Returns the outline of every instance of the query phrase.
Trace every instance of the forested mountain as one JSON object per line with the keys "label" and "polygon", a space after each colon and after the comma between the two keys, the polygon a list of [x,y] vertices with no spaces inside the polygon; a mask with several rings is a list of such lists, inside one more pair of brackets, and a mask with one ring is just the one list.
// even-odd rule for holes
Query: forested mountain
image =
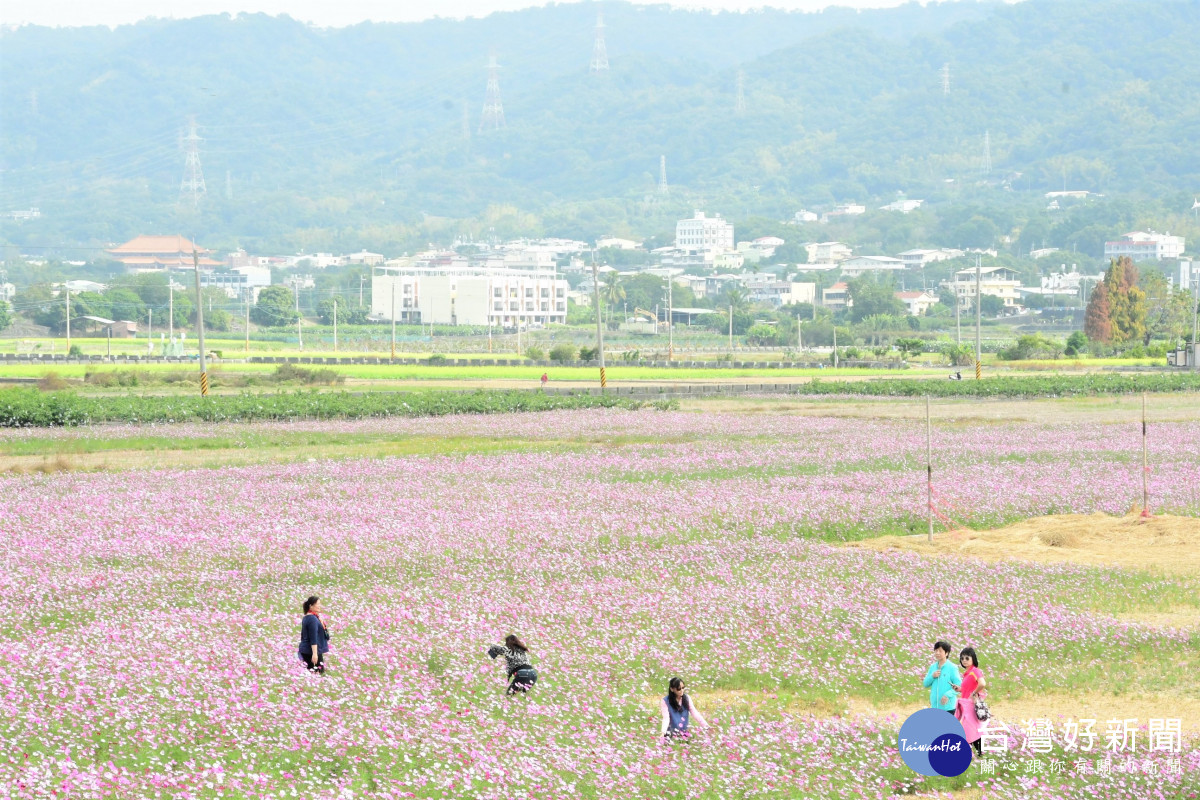
{"label": "forested mountain", "polygon": [[[714,14],[616,3],[558,5],[472,20],[360,25],[330,31],[263,15],[148,21],[111,30],[24,27],[0,33],[1,211],[40,207],[39,219],[4,223],[0,233],[10,242],[106,243],[144,232],[184,232],[223,247],[327,249],[366,246],[389,253],[433,237],[544,232],[584,237],[605,233],[656,234],[694,204],[731,217],[783,219],[800,207],[826,208],[848,199],[880,206],[901,192],[927,200],[927,212],[952,218],[984,216],[1001,235],[1037,224],[1048,236],[1057,222],[1045,218],[1043,192],[1066,187],[1106,195],[1074,228],[1075,241],[1094,247],[1111,225],[1135,223],[1151,208],[1179,214],[1200,187],[1200,91],[1194,46],[1200,39],[1200,4],[1194,0],[1030,0],[1015,4],[965,1],[859,12]],[[178,200],[184,168],[181,132],[189,114],[196,117],[207,194],[196,212]],[[489,50],[497,54],[506,123],[504,130],[479,131]],[[588,72],[596,12],[603,9],[610,71]],[[671,195],[664,201],[655,195],[660,154],[666,156]],[[745,113],[735,108],[739,71],[744,88]],[[982,172],[985,133],[990,145],[991,173]],[[949,63],[950,89],[944,93],[940,72]]]}

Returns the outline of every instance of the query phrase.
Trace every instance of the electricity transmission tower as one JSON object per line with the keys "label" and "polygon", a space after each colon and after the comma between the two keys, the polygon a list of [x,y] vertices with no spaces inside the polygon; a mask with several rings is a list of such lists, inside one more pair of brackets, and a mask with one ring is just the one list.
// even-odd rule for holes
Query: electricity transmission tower
{"label": "electricity transmission tower", "polygon": [[744,90],[745,78],[743,70],[739,70],[737,74],[736,99],[735,104],[735,114],[742,117],[746,112],[745,92]]}
{"label": "electricity transmission tower", "polygon": [[593,50],[590,65],[590,71],[594,73],[609,70],[609,64],[604,34],[604,30],[605,26],[603,21],[602,12],[598,12],[595,30],[595,36]]}
{"label": "electricity transmission tower", "polygon": [[950,65],[947,61],[943,66],[940,73],[943,96],[948,96],[950,92]]}
{"label": "electricity transmission tower", "polygon": [[489,56],[487,85],[484,105],[479,126],[479,132],[501,129],[506,127],[504,114],[500,91],[498,74],[500,69],[494,51]]}
{"label": "electricity transmission tower", "polygon": [[990,132],[985,131],[985,137],[982,162],[981,166],[983,175],[986,179],[992,170],[992,163],[990,149]]}
{"label": "electricity transmission tower", "polygon": [[667,181],[665,154],[660,157],[660,177],[658,187],[658,193],[660,197],[665,197],[669,195],[669,189]]}
{"label": "electricity transmission tower", "polygon": [[185,168],[180,190],[180,202],[190,201],[193,208],[198,207],[201,197],[206,195],[206,186],[201,167],[198,144],[201,140],[197,133],[197,126],[194,116],[188,118],[188,132],[183,141],[185,153]]}

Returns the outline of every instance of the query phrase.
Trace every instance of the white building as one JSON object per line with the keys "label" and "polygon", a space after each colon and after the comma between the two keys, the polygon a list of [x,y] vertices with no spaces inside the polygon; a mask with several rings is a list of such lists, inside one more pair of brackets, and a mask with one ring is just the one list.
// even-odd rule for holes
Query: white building
{"label": "white building", "polygon": [[907,268],[919,269],[928,264],[961,256],[964,251],[952,249],[913,249],[898,254],[898,258],[904,263]]}
{"label": "white building", "polygon": [[766,282],[756,283],[747,287],[749,299],[753,302],[766,303],[777,308],[783,305],[799,303],[815,303],[816,293],[816,284],[809,282],[797,282],[773,280]]}
{"label": "white building", "polygon": [[1152,260],[1175,259],[1183,256],[1186,238],[1153,232],[1135,231],[1123,235],[1120,240],[1105,242],[1105,258],[1129,257],[1135,262]]}
{"label": "white building", "polygon": [[269,268],[249,266],[245,267],[237,267],[228,272],[202,272],[200,276],[201,287],[215,287],[223,289],[229,298],[245,298],[248,294],[253,302],[257,302],[259,291],[263,288],[271,285],[271,272]]}
{"label": "white building", "polygon": [[[979,270],[980,294],[999,297],[1007,308],[1019,305],[1021,284],[1016,272],[1010,268],[999,266],[988,266]],[[958,299],[960,308],[967,309],[973,305],[976,289],[976,268],[972,267],[955,272],[954,281],[943,281],[941,285],[951,289]]]}
{"label": "white building", "polygon": [[1188,290],[1192,292],[1194,297],[1200,293],[1200,261],[1192,260],[1181,260],[1179,263],[1179,279],[1178,288]]}
{"label": "white building", "polygon": [[16,288],[14,284],[7,282],[0,283],[0,301],[7,302],[11,302],[14,298],[16,294]]}
{"label": "white building", "polygon": [[803,209],[802,210],[795,212],[791,224],[798,224],[818,221],[819,217],[816,213]]}
{"label": "white building", "polygon": [[894,211],[906,214],[918,208],[923,204],[923,200],[919,200],[909,199],[901,197],[895,201],[882,207],[881,210],[888,211]]}
{"label": "white building", "polygon": [[98,293],[104,293],[108,287],[104,284],[86,280],[78,280],[68,280],[64,282],[63,286],[73,294],[78,294],[83,292]]}
{"label": "white building", "polygon": [[853,202],[837,205],[834,210],[826,213],[821,216],[820,221],[824,223],[840,217],[852,216],[865,214],[866,210],[866,206]]}
{"label": "white building", "polygon": [[372,315],[390,320],[394,317],[397,321],[455,325],[471,325],[509,327],[566,323],[568,282],[554,273],[525,270],[427,267],[383,267],[375,268],[372,278]]}
{"label": "white building", "polygon": [[693,218],[677,221],[675,244],[677,248],[687,250],[733,250],[735,245],[733,225],[719,216],[707,217],[703,211],[696,211]]}
{"label": "white building", "polygon": [[345,262],[352,264],[360,263],[362,264],[372,266],[383,264],[385,260],[385,256],[381,254],[368,252],[365,249],[357,253],[345,256]]}
{"label": "white building", "polygon": [[897,258],[882,256],[860,256],[841,261],[841,268],[844,276],[854,278],[867,273],[882,274],[896,274],[903,273],[906,268],[904,262]]}
{"label": "white building", "polygon": [[822,243],[812,243],[805,246],[808,264],[836,264],[853,256],[852,248],[840,242],[824,242]]}
{"label": "white building", "polygon": [[898,291],[894,295],[904,303],[908,315],[917,317],[924,316],[929,309],[939,302],[939,297],[935,292],[927,291]]}
{"label": "white building", "polygon": [[617,237],[608,236],[596,240],[596,249],[611,248],[625,250],[634,250],[642,246],[642,242]]}
{"label": "white building", "polygon": [[835,311],[848,308],[853,305],[853,301],[849,298],[848,287],[845,282],[837,282],[831,286],[822,290],[822,306]]}

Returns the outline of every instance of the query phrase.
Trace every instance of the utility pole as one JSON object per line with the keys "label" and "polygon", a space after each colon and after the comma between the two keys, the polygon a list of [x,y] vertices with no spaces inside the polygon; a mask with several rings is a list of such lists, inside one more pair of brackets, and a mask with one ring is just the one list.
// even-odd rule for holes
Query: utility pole
{"label": "utility pole", "polygon": [[668,275],[668,318],[667,322],[669,335],[668,361],[673,360],[673,278]]}
{"label": "utility pole", "polygon": [[294,283],[295,297],[295,305],[297,317],[298,347],[302,352],[303,348],[302,329],[301,325],[302,321],[300,314],[299,297],[299,279],[297,278]]}
{"label": "utility pole", "polygon": [[733,306],[732,303],[729,307],[729,351],[732,358],[733,346]]}
{"label": "utility pole", "polygon": [[153,309],[148,307],[148,332],[147,336],[149,345],[148,352],[152,351],[152,347],[153,339],[152,341],[153,325]]}
{"label": "utility pole", "polygon": [[802,339],[802,334],[800,313],[798,311],[797,318],[797,344],[798,352],[802,352],[803,348]]}
{"label": "utility pole", "polygon": [[333,314],[333,347],[335,354],[338,350],[337,323],[337,313],[338,303],[336,302],[338,298],[335,295],[334,299]]}
{"label": "utility pole", "polygon": [[64,283],[66,310],[66,344],[68,358],[70,354],[71,344],[70,311],[70,291],[68,286]]}
{"label": "utility pole", "polygon": [[976,293],[975,297],[976,305],[976,338],[975,344],[976,354],[975,365],[976,379],[981,379],[981,266],[981,256],[977,256],[976,285]]}
{"label": "utility pole", "polygon": [[244,337],[245,335],[244,348],[244,352],[248,354],[249,350],[249,333],[250,311],[250,291],[248,288],[245,300]]}
{"label": "utility pole", "polygon": [[391,300],[391,360],[394,361],[396,357],[396,276],[392,275]]}
{"label": "utility pole", "polygon": [[954,295],[956,332],[956,345],[961,346],[961,297],[959,293],[959,282],[956,271],[954,278]]}
{"label": "utility pole", "polygon": [[364,308],[364,299],[363,288],[365,283],[366,275],[360,275],[360,308]]}
{"label": "utility pole", "polygon": [[[1200,370],[1200,338],[1197,337],[1200,332],[1200,271],[1198,271],[1194,278],[1195,287],[1194,291],[1195,303],[1195,310],[1193,322],[1192,353],[1192,358],[1191,365],[1194,370]],[[1191,270],[1197,270],[1197,265],[1191,265]]]}
{"label": "utility pole", "polygon": [[598,358],[600,371],[601,391],[603,393],[606,387],[606,376],[604,355],[603,336],[600,314],[600,293],[599,288],[598,273],[595,261],[595,253],[593,249],[592,254],[592,269],[594,289],[594,300],[596,308],[597,346]]}
{"label": "utility pole", "polygon": [[168,272],[169,303],[168,320],[168,332],[169,340],[173,346],[174,341],[173,326],[173,280]]}
{"label": "utility pole", "polygon": [[201,394],[205,397],[208,393],[208,380],[207,376],[203,316],[203,307],[200,294],[200,277],[197,252],[193,248],[193,258],[195,277],[195,286],[197,295],[196,310],[197,328],[199,352],[200,382]]}
{"label": "utility pole", "polygon": [[926,394],[927,463],[927,511],[928,525],[927,542],[933,544],[933,507],[932,484],[932,444],[931,427],[930,398]]}
{"label": "utility pole", "polygon": [[837,334],[836,331],[836,322],[833,329],[833,365],[835,369],[838,367]]}

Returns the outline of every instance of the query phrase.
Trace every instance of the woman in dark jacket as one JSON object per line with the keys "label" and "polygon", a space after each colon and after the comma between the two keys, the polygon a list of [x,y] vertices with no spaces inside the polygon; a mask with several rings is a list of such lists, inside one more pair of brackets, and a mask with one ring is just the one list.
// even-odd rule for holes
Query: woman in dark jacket
{"label": "woman in dark jacket", "polygon": [[321,609],[319,598],[311,595],[303,604],[304,614],[301,626],[301,636],[298,652],[299,657],[309,671],[324,674],[324,654],[328,651],[329,633],[320,615]]}
{"label": "woman in dark jacket", "polygon": [[538,674],[531,664],[529,658],[528,650],[517,636],[511,634],[506,637],[503,645],[493,645],[488,648],[487,654],[494,659],[501,655],[505,656],[507,676],[512,679],[505,694],[513,694],[517,692],[525,692],[537,682]]}

